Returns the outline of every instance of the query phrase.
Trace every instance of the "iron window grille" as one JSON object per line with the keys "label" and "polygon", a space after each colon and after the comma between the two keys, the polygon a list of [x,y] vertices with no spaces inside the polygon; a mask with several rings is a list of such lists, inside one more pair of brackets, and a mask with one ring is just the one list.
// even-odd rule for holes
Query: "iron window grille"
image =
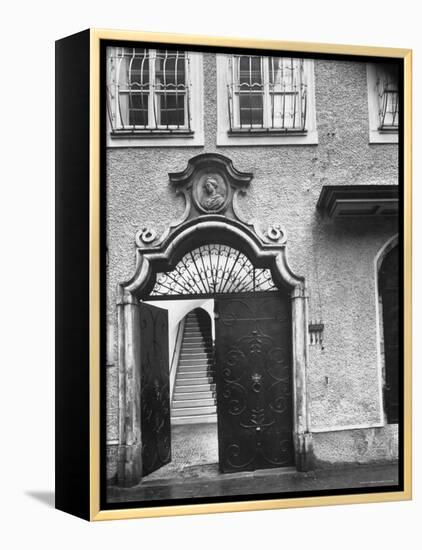
{"label": "iron window grille", "polygon": [[230,246],[209,243],[187,253],[177,264],[172,271],[157,273],[156,282],[150,294],[155,297],[173,295],[207,295],[231,293],[274,291],[278,290],[273,281],[270,269],[260,268],[255,268],[246,255]]}
{"label": "iron window grille", "polygon": [[229,82],[228,87],[229,133],[306,133],[307,99],[307,85],[305,81],[304,66],[304,60],[296,58],[251,56],[237,55],[229,58]]}
{"label": "iron window grille", "polygon": [[378,131],[397,131],[399,126],[399,104],[398,81],[398,76],[396,68],[390,65],[381,65],[377,67],[377,86],[379,110],[379,124]]}
{"label": "iron window grille", "polygon": [[116,48],[109,57],[111,79],[107,86],[108,114],[112,134],[117,135],[140,134],[193,134],[191,127],[190,102],[190,66],[189,57],[185,51],[153,50],[142,48]]}

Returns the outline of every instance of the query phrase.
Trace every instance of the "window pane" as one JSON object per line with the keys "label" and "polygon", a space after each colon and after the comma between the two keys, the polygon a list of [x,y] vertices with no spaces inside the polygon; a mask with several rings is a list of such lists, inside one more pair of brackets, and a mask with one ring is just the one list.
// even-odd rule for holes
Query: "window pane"
{"label": "window pane", "polygon": [[157,97],[159,125],[178,126],[185,126],[185,95],[182,93],[159,93]]}
{"label": "window pane", "polygon": [[273,119],[274,127],[279,128],[294,129],[301,125],[301,114],[300,109],[301,107],[299,103],[300,98],[298,93],[284,93],[282,94],[274,94],[272,107],[274,112]]}
{"label": "window pane", "polygon": [[250,87],[254,87],[254,89],[259,89],[262,85],[262,70],[261,72],[262,59],[261,57],[241,56],[239,58],[239,83],[241,89],[245,89]]}
{"label": "window pane", "polygon": [[242,126],[247,125],[263,125],[263,98],[262,94],[258,93],[241,93],[239,96],[239,105],[240,123]]}
{"label": "window pane", "polygon": [[148,93],[130,93],[128,97],[129,103],[129,125],[148,126]]}
{"label": "window pane", "polygon": [[156,67],[156,83],[159,88],[167,87],[168,89],[185,88],[186,80],[185,53],[181,52],[159,51],[157,52]]}
{"label": "window pane", "polygon": [[303,60],[295,58],[275,57],[268,58],[269,68],[269,80],[270,102],[269,109],[272,128],[288,130],[303,129],[305,124],[306,100],[306,87],[303,81]]}
{"label": "window pane", "polygon": [[299,59],[289,58],[269,57],[269,79],[271,87],[276,91],[297,91],[302,83],[301,79],[302,61]]}
{"label": "window pane", "polygon": [[398,125],[399,113],[398,80],[398,76],[397,67],[393,65],[381,64],[377,68],[377,82],[379,97],[379,105],[380,127],[386,129],[397,129]]}
{"label": "window pane", "polygon": [[130,56],[128,68],[128,84],[131,89],[138,90],[149,86],[149,59],[148,50],[136,48],[133,48]]}

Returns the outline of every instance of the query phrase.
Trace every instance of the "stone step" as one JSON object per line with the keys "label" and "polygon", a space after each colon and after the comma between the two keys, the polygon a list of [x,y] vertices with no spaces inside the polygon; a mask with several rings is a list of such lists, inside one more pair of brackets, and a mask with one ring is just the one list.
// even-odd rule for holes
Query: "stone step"
{"label": "stone step", "polygon": [[176,418],[171,417],[171,424],[174,425],[195,424],[217,423],[217,414],[209,414],[207,415],[198,415],[188,416],[174,417]]}
{"label": "stone step", "polygon": [[216,414],[216,407],[217,406],[213,405],[205,407],[193,407],[177,408],[173,408],[171,416],[174,418],[180,416],[191,416],[195,415]]}
{"label": "stone step", "polygon": [[184,363],[179,365],[178,373],[181,372],[192,372],[193,370],[214,371],[214,367],[213,363],[203,363],[197,362],[195,363]]}
{"label": "stone step", "polygon": [[198,358],[190,359],[181,359],[179,362],[179,367],[186,366],[193,366],[197,365],[206,366],[211,366],[213,365],[213,361],[209,358],[205,357],[204,358],[196,357]]}
{"label": "stone step", "polygon": [[212,407],[216,405],[215,398],[204,399],[206,398],[199,398],[201,399],[183,400],[177,400],[173,402],[173,409],[176,409],[192,407]]}
{"label": "stone step", "polygon": [[209,372],[214,372],[214,365],[211,363],[193,363],[191,364],[181,364],[179,367],[178,373],[186,373],[198,370],[198,371]]}
{"label": "stone step", "polygon": [[201,377],[192,378],[188,378],[180,379],[176,378],[176,383],[175,381],[176,388],[179,386],[189,386],[198,385],[209,384],[213,384],[213,377],[209,377],[199,376]]}
{"label": "stone step", "polygon": [[212,359],[212,355],[214,355],[209,351],[204,351],[197,349],[199,350],[187,351],[181,352],[179,357],[181,361],[193,361],[196,359]]}
{"label": "stone step", "polygon": [[200,329],[201,328],[196,329],[192,327],[186,327],[185,330],[184,335],[202,335],[205,337],[211,337],[212,333],[208,330],[204,330]]}
{"label": "stone step", "polygon": [[215,383],[211,382],[207,382],[202,384],[191,384],[185,385],[183,384],[175,385],[174,395],[181,393],[205,392],[215,391]]}
{"label": "stone step", "polygon": [[194,348],[190,350],[185,350],[181,349],[180,354],[181,357],[182,355],[187,358],[194,358],[197,356],[199,356],[212,357],[213,353],[209,350],[205,350],[202,348]]}
{"label": "stone step", "polygon": [[200,342],[196,342],[198,343],[193,342],[193,343],[186,344],[182,344],[181,351],[181,353],[188,352],[196,352],[199,350],[208,353],[212,353],[212,347],[209,343],[204,344]]}
{"label": "stone step", "polygon": [[195,391],[193,392],[178,392],[180,393],[175,392],[173,396],[173,402],[192,400],[195,400],[199,398],[204,399],[215,399],[216,396],[215,391]]}
{"label": "stone step", "polygon": [[210,353],[212,351],[212,347],[211,343],[204,341],[200,339],[195,339],[197,340],[192,340],[186,341],[185,339],[182,345],[181,350],[182,352],[187,351],[199,350],[202,351]]}
{"label": "stone step", "polygon": [[[197,377],[205,377],[214,378],[214,373],[213,369],[209,368],[191,367],[193,368],[189,368],[185,369],[180,373],[181,377],[178,381],[181,381],[186,378]],[[193,373],[193,376],[189,376],[192,375]],[[195,375],[196,372],[196,377]]]}
{"label": "stone step", "polygon": [[180,357],[184,356],[183,357],[183,359],[197,359],[195,358],[211,359],[213,355],[210,351],[205,351],[201,348],[195,348],[187,351],[185,350],[180,350]]}
{"label": "stone step", "polygon": [[213,377],[213,373],[208,369],[206,368],[202,369],[198,368],[187,371],[180,372],[180,374],[177,378],[177,382],[182,382],[186,380],[194,378],[207,377],[211,379],[212,381]]}
{"label": "stone step", "polygon": [[182,361],[179,363],[178,372],[182,369],[186,370],[190,370],[193,368],[206,369],[210,370],[214,370],[214,362],[210,360],[196,360],[194,361]]}

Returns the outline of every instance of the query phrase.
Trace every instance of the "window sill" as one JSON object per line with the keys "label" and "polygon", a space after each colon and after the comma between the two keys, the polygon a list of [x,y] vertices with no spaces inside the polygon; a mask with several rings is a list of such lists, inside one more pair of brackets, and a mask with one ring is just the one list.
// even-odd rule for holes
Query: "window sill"
{"label": "window sill", "polygon": [[248,129],[230,130],[225,132],[219,131],[217,135],[217,146],[250,146],[283,145],[313,145],[318,144],[318,134],[316,130],[305,131],[279,130],[256,128],[258,129]]}
{"label": "window sill", "polygon": [[110,147],[174,147],[191,146],[195,147],[204,145],[204,139],[203,132],[196,132],[192,130],[180,129],[176,129],[140,130],[135,130],[123,129],[112,132],[109,132],[107,138],[107,146]]}
{"label": "window sill", "polygon": [[290,130],[286,129],[284,130],[280,129],[264,128],[239,128],[237,129],[229,130],[228,133],[229,136],[248,136],[252,135],[267,136],[276,136],[299,135],[303,136],[308,134],[307,130]]}
{"label": "window sill", "polygon": [[399,134],[398,130],[381,130],[375,129],[377,130],[370,130],[369,135],[369,143],[378,143],[382,144],[389,143],[398,143],[399,139]]}
{"label": "window sill", "polygon": [[121,130],[116,130],[110,133],[111,139],[128,138],[128,137],[139,138],[150,138],[161,137],[188,136],[193,137],[195,133],[191,130],[183,129],[162,129],[140,130],[123,129]]}

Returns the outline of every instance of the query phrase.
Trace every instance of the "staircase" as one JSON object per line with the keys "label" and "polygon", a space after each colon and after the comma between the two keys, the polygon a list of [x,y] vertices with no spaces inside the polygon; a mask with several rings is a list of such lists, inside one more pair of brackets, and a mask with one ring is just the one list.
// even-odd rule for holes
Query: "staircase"
{"label": "staircase", "polygon": [[185,424],[217,422],[214,376],[212,358],[212,342],[211,325],[209,317],[202,309],[196,309],[189,313],[186,318],[180,355],[177,369],[171,409],[171,424]]}

